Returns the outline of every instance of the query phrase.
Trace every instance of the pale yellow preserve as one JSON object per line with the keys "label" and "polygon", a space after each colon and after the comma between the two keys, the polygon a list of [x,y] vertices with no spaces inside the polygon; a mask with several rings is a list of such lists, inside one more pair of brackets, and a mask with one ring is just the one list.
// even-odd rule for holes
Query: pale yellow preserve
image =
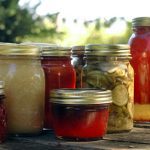
{"label": "pale yellow preserve", "polygon": [[4,80],[5,82],[6,101],[6,105],[8,120],[8,129],[9,133],[20,134],[27,134],[38,133],[42,130],[43,126],[44,101],[44,97],[45,83],[43,70],[42,70],[40,61],[39,59],[35,59],[35,57],[25,56],[14,56],[8,57],[4,56],[0,56],[0,80]]}

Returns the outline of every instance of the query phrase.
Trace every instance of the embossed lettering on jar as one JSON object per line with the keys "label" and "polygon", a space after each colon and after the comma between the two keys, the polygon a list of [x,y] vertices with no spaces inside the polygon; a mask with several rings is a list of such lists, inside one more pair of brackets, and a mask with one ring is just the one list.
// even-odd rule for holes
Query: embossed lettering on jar
{"label": "embossed lettering on jar", "polygon": [[129,40],[129,43],[131,47],[131,52],[132,56],[131,65],[133,66],[135,74],[134,73],[135,83],[135,89],[134,108],[134,120],[138,122],[150,122],[150,77],[150,17],[142,17],[138,18],[134,18],[132,22],[133,29],[133,33]]}
{"label": "embossed lettering on jar", "polygon": [[130,49],[129,51],[129,46],[125,45],[102,45],[96,44],[91,45],[93,44],[85,46],[85,50],[86,64],[83,69],[82,73],[83,83],[83,87],[94,88],[96,88],[108,90],[112,90],[112,94],[113,102],[110,107],[110,114],[108,122],[108,132],[117,132],[130,131],[133,127],[133,103],[134,89],[134,74],[133,69],[130,64],[129,61],[131,58]]}

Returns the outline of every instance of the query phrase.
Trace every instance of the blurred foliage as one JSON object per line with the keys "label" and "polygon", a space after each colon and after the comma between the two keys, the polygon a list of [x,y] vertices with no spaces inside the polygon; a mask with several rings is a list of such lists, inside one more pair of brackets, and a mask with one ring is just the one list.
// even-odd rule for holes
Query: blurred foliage
{"label": "blurred foliage", "polygon": [[[82,23],[77,19],[72,18],[72,25],[68,26],[66,18],[61,18],[61,21],[58,19],[59,13],[51,14],[44,16],[39,16],[36,14],[36,10],[40,4],[40,1],[31,8],[29,2],[25,4],[21,8],[19,5],[19,0],[0,0],[0,42],[43,42],[56,43],[66,45],[77,45],[81,44],[83,45],[89,43],[101,43],[105,44],[112,43],[110,44],[119,43],[127,43],[130,36],[132,32],[131,26],[131,22],[127,21],[122,17],[119,18],[115,17],[107,19],[105,18],[99,18],[83,22]],[[117,29],[110,32],[114,25],[121,21],[125,23],[127,27],[122,28],[122,32],[118,33]],[[118,25],[118,30],[120,28]]]}
{"label": "blurred foliage", "polygon": [[64,39],[65,31],[58,31],[57,28],[58,28],[57,25],[57,18],[59,13],[54,13],[56,14],[46,15],[47,16],[40,18],[42,17],[38,17],[36,21],[35,22],[35,28],[32,28],[32,34],[27,34],[23,39],[23,41],[41,42],[57,43],[57,41],[60,41]]}
{"label": "blurred foliage", "polygon": [[[118,43],[127,44],[128,42],[128,40],[132,33],[132,27],[131,22],[127,21],[126,19],[122,17],[118,18],[117,17],[113,17],[108,20],[104,19],[97,19],[92,21],[84,22],[84,24],[86,28],[87,32],[87,36],[81,44],[93,43],[114,44]],[[119,30],[120,26],[116,24],[120,22],[122,22],[121,21],[125,23],[125,27],[123,28],[121,32],[119,32],[120,28]],[[113,31],[109,32],[110,29],[113,30],[113,26],[115,23],[118,27],[118,32],[116,28],[115,31]],[[116,33],[114,32],[116,31]]]}
{"label": "blurred foliage", "polygon": [[[20,7],[18,3],[19,3],[19,0],[0,0],[0,41],[3,42],[20,42],[25,40],[26,39],[32,41],[38,41],[44,38],[47,38],[47,41],[54,42],[57,37],[58,39],[58,37],[62,39],[64,33],[62,32],[59,33],[57,30],[56,20],[57,20],[58,13],[50,15],[45,16],[43,17],[35,15],[36,8],[41,4],[39,3],[37,3],[34,7],[30,8],[28,2],[24,7]],[[46,24],[50,24],[50,26],[48,25]]]}

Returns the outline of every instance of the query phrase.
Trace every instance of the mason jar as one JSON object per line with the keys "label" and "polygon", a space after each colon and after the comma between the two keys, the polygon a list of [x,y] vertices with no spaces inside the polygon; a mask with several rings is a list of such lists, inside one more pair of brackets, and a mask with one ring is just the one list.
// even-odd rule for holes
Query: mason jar
{"label": "mason jar", "polygon": [[54,45],[44,46],[42,48],[42,66],[44,70],[45,76],[45,81],[46,79],[45,86],[45,112],[44,127],[48,129],[51,129],[52,127],[52,122],[53,118],[51,110],[51,105],[49,105],[49,96],[50,92],[52,89],[67,88],[75,88],[76,76],[75,71],[71,63],[71,50],[69,47],[65,47]]}
{"label": "mason jar", "polygon": [[57,138],[61,139],[72,140],[92,140],[102,138],[105,134],[107,130],[107,126],[109,113],[109,106],[112,101],[112,97],[111,92],[110,90],[88,89],[81,88],[79,89],[62,89],[52,90],[50,94],[51,100],[50,102],[52,106],[52,113],[54,117],[53,122],[54,132]]}
{"label": "mason jar", "polygon": [[4,84],[4,82],[2,81],[0,81],[0,143],[4,142],[6,140],[7,136],[7,121],[6,108],[4,103],[5,99]]}
{"label": "mason jar", "polygon": [[131,57],[129,46],[125,45],[117,45],[119,44],[111,45],[90,44],[85,47],[85,51],[86,63],[82,71],[83,85],[84,88],[97,88],[105,90],[111,90],[112,92],[112,97],[113,101],[110,107],[110,111],[108,123],[108,132],[117,132],[130,131],[133,127],[133,107],[134,101],[133,103],[134,89],[134,74],[132,66],[131,66],[129,61]]}
{"label": "mason jar", "polygon": [[131,36],[129,40],[129,43],[131,47],[131,51],[132,57],[131,64],[133,67],[135,73],[134,75],[135,81],[134,85],[135,85],[134,95],[135,93],[134,102],[134,120],[141,123],[148,122],[150,123],[150,78],[150,17],[140,17],[132,19],[133,33]]}
{"label": "mason jar", "polygon": [[80,88],[82,87],[82,83],[81,78],[82,80],[81,76],[81,72],[82,68],[85,64],[84,56],[84,52],[85,46],[73,46],[71,50],[72,52],[72,58],[71,62],[75,69],[76,73],[76,88]]}
{"label": "mason jar", "polygon": [[5,91],[6,99],[5,101],[7,114],[8,124],[8,133],[11,134],[25,135],[32,134],[38,134],[42,131],[43,127],[44,102],[45,79],[43,70],[41,66],[40,57],[40,53],[38,49],[36,47],[32,46],[13,44],[0,44],[0,80],[4,81],[5,83]]}

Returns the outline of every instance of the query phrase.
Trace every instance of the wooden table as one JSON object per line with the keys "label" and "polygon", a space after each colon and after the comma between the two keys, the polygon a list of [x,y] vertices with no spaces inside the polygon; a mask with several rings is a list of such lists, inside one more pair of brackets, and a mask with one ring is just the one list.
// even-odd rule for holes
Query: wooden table
{"label": "wooden table", "polygon": [[127,150],[125,149],[137,150],[141,149],[142,150],[150,150],[150,125],[147,124],[143,125],[139,124],[134,127],[132,131],[127,133],[107,134],[106,135],[103,139],[96,141],[80,142],[76,142],[64,141],[56,139],[52,131],[49,131],[45,133],[42,133],[42,135],[31,137],[9,137],[9,139],[4,143],[0,145],[0,150],[111,150]]}

